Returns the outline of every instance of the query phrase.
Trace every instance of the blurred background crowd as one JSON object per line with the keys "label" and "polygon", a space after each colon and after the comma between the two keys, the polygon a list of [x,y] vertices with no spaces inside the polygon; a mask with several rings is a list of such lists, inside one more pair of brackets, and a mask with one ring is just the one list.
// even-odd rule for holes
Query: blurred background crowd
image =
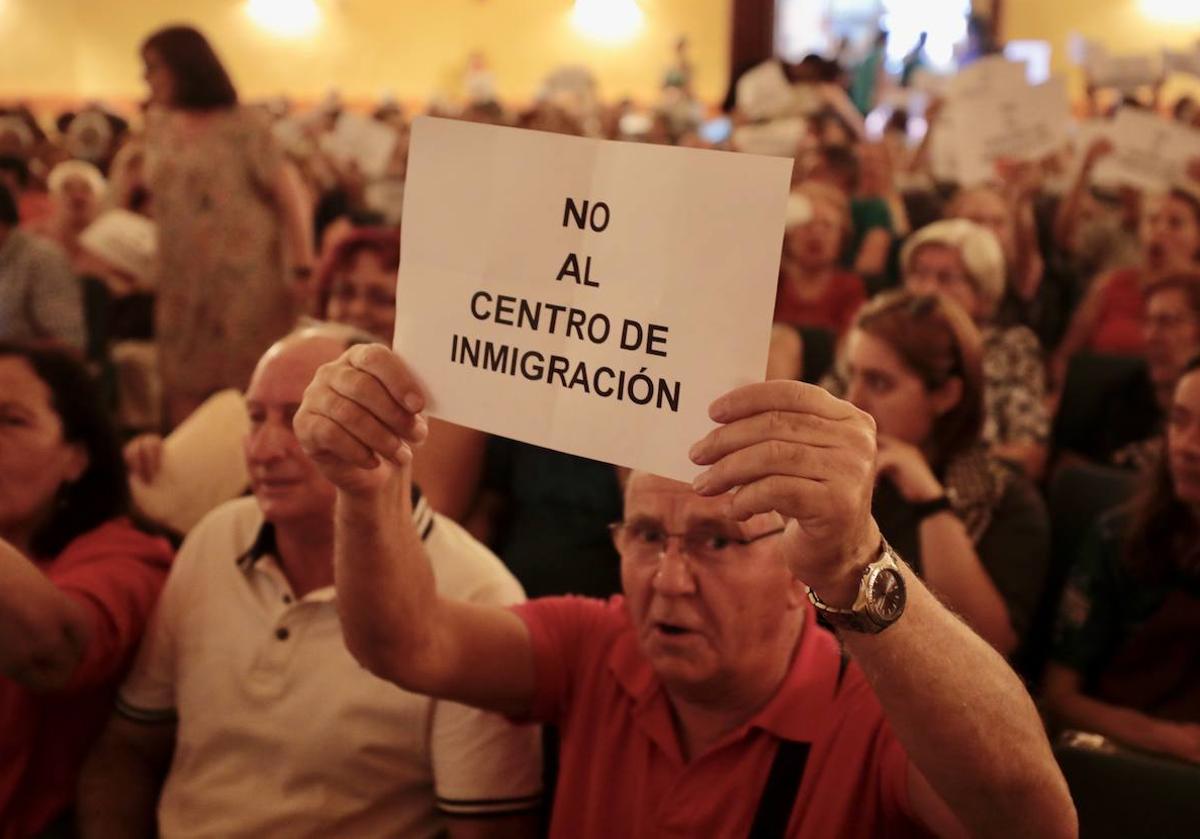
{"label": "blurred background crowd", "polygon": [[[874,513],[891,545],[1027,679],[1078,785],[1089,783],[1081,752],[1122,749],[1159,758],[1131,768],[1132,783],[1197,789],[1200,740],[1200,14],[1185,4],[1119,3],[1051,4],[888,1],[668,2],[452,3],[450,22],[379,12],[390,25],[355,55],[354,3],[213,3],[212,20],[182,3],[166,19],[192,22],[156,28],[168,10],[137,3],[140,31],[126,42],[85,31],[99,8],[6,0],[0,4],[0,112],[0,536],[12,552],[45,566],[76,538],[126,517],[177,545],[206,513],[251,486],[241,439],[256,427],[241,397],[264,350],[308,319],[344,323],[387,343],[392,339],[411,120],[422,114],[594,138],[793,158],[767,376],[819,383],[873,414],[881,441]],[[621,518],[620,469],[437,422],[416,473],[427,501],[490,546],[531,596],[568,593],[608,596],[619,590],[618,559],[606,525]],[[96,47],[84,46],[70,82],[59,67],[43,79],[29,34],[40,27],[67,30],[56,64],[93,38],[125,57],[88,75]],[[72,685],[32,686],[4,670],[0,719],[39,720],[40,696]],[[141,631],[133,627],[96,686],[116,684]],[[413,50],[412,77],[370,75],[399,50]],[[242,20],[277,39],[261,50],[230,21]],[[0,823],[13,790],[0,766]],[[488,27],[523,33],[507,50]],[[95,730],[78,732],[73,753],[84,754]],[[88,466],[73,467],[70,451],[86,449]],[[1132,6],[1143,29],[1121,27]],[[329,44],[351,45],[335,62]]]}

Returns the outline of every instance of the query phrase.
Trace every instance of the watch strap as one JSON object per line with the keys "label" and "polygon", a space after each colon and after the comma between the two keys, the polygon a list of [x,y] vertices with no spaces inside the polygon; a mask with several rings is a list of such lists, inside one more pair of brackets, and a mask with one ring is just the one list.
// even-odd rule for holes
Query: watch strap
{"label": "watch strap", "polygon": [[890,620],[883,622],[873,617],[867,607],[869,594],[868,589],[868,581],[873,570],[883,566],[900,574],[900,563],[898,557],[885,539],[881,537],[880,547],[876,559],[867,565],[862,574],[859,592],[854,603],[848,608],[833,607],[825,604],[810,586],[807,590],[809,601],[834,629],[869,634],[879,633],[895,622],[899,615]]}
{"label": "watch strap", "polygon": [[953,507],[948,494],[943,494],[933,499],[921,502],[917,502],[909,506],[911,507],[917,520],[921,521],[933,515],[947,511],[953,511]]}

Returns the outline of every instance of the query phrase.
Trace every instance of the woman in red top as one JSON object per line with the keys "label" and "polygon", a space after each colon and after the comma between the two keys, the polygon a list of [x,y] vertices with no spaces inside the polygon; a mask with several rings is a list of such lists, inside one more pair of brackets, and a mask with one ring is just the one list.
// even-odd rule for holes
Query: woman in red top
{"label": "woman in red top", "polygon": [[1167,274],[1195,269],[1200,263],[1200,197],[1187,190],[1176,188],[1165,194],[1150,197],[1145,204],[1139,229],[1142,257],[1140,265],[1116,270],[1095,280],[1076,313],[1055,359],[1056,378],[1061,383],[1070,356],[1079,351],[1139,356],[1144,350],[1143,327],[1143,289],[1150,282]]}
{"label": "woman in red top", "polygon": [[866,298],[864,282],[858,275],[842,271],[838,264],[842,247],[850,231],[849,203],[844,194],[834,187],[822,183],[806,182],[795,189],[789,198],[774,322],[822,328],[841,336]]}
{"label": "woman in red top", "polygon": [[42,834],[55,819],[63,819],[73,800],[79,766],[111,710],[114,691],[135,649],[171,561],[169,545],[135,530],[126,517],[131,502],[120,446],[104,412],[103,403],[83,367],[62,351],[0,343],[0,839],[22,839]]}

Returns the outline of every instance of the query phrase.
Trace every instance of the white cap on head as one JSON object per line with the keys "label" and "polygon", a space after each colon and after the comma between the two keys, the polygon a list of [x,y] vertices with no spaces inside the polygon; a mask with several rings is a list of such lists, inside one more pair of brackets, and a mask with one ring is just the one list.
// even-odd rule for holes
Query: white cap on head
{"label": "white cap on head", "polygon": [[994,311],[1004,294],[1006,282],[1006,266],[1002,249],[994,234],[986,228],[965,219],[953,219],[935,222],[920,229],[911,235],[902,247],[900,263],[903,271],[907,271],[912,257],[920,247],[930,244],[936,244],[957,250],[971,282],[983,301],[988,312]]}
{"label": "white cap on head", "polygon": [[96,198],[103,199],[107,191],[107,182],[100,170],[90,162],[75,159],[62,162],[56,165],[50,172],[47,179],[47,185],[50,192],[54,194],[60,194],[67,179],[73,177],[80,178],[87,182]]}
{"label": "white cap on head", "polygon": [[792,191],[788,196],[785,213],[785,229],[795,227],[806,223],[811,220],[813,213],[812,201],[806,196]]}

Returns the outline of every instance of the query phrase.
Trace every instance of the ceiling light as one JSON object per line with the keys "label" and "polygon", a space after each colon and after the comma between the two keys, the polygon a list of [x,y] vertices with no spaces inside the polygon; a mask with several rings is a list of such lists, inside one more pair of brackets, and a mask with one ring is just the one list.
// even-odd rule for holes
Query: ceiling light
{"label": "ceiling light", "polygon": [[247,0],[246,13],[259,26],[276,36],[294,38],[311,34],[319,27],[321,20],[321,12],[315,0]]}
{"label": "ceiling light", "polygon": [[587,37],[607,43],[618,43],[630,40],[640,32],[644,19],[644,14],[635,0],[576,0],[572,14],[572,23],[577,30]]}

